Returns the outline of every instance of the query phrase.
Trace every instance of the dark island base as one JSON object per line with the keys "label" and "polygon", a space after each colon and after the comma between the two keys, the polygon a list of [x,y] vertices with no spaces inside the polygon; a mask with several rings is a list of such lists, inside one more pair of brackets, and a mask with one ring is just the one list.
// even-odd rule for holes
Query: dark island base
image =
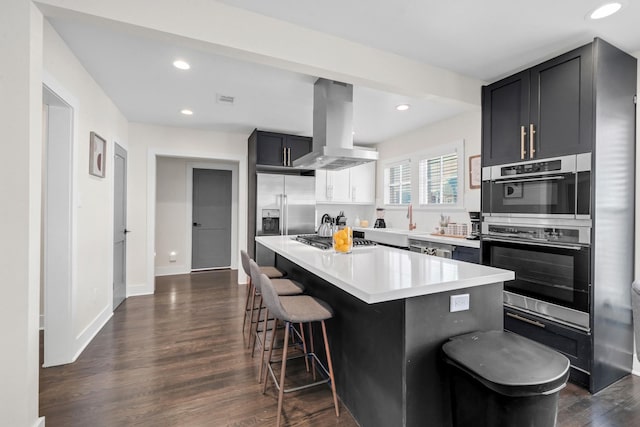
{"label": "dark island base", "polygon": [[[327,323],[338,395],[361,426],[451,426],[449,391],[441,355],[441,346],[448,338],[474,331],[503,329],[502,303],[503,284],[499,283],[376,304],[367,304],[298,266],[282,256],[276,255],[276,267],[287,272],[289,277],[303,283],[307,293],[324,300],[333,307],[336,316]],[[470,293],[470,310],[453,313],[449,312],[451,295]],[[321,335],[314,332],[314,339]]]}

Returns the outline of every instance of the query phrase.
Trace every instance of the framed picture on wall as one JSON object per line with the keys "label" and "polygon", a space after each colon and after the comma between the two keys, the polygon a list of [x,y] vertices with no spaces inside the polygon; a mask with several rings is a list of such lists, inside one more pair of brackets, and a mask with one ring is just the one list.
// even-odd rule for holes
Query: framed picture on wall
{"label": "framed picture on wall", "polygon": [[90,154],[89,173],[92,175],[103,178],[105,177],[106,153],[106,140],[104,139],[94,132],[90,132]]}
{"label": "framed picture on wall", "polygon": [[481,187],[481,155],[477,155],[469,157],[469,189],[477,189]]}

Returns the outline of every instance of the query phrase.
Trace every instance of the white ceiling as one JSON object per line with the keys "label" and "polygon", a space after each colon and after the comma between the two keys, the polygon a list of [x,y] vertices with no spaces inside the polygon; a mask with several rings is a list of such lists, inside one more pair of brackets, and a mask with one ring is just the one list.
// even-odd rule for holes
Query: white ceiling
{"label": "white ceiling", "polygon": [[[602,21],[585,21],[585,14],[601,2],[594,0],[538,0],[534,2],[507,0],[449,0],[441,4],[432,0],[397,0],[392,2],[364,0],[314,2],[295,0],[222,0],[222,2],[404,56],[486,81],[491,81],[574,47],[584,44],[599,36],[629,52],[640,51],[640,1],[628,0],[620,13]],[[310,76],[229,58],[188,47],[180,39],[130,30],[125,26],[78,19],[72,15],[59,14],[48,19],[85,67],[130,121],[236,132],[250,133],[253,128],[307,135],[311,135],[313,83],[318,76]],[[358,143],[377,143],[435,121],[458,114],[474,107],[444,100],[412,98],[362,87],[354,87],[354,140]],[[170,65],[175,58],[183,58],[192,64],[191,71],[181,71]],[[232,106],[216,103],[217,94],[236,97]],[[400,103],[409,103],[413,108],[401,114],[393,108]],[[187,117],[178,113],[183,107],[193,110],[195,115]]]}

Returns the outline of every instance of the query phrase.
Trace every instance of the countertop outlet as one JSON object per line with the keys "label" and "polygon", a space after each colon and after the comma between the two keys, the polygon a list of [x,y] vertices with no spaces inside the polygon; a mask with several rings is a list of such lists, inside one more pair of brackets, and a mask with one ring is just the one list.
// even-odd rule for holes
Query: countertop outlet
{"label": "countertop outlet", "polygon": [[462,294],[458,295],[451,295],[450,300],[450,312],[457,312],[462,311],[469,310],[470,306],[469,298],[469,294]]}

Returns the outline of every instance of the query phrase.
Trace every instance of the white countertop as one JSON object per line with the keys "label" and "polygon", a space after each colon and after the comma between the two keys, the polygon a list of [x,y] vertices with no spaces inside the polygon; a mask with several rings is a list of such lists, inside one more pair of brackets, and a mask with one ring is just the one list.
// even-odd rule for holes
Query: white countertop
{"label": "white countertop", "polygon": [[469,240],[462,238],[449,237],[433,235],[423,230],[413,230],[394,228],[389,228],[353,227],[355,231],[365,232],[365,238],[387,244],[404,247],[408,247],[408,239],[412,239],[435,242],[452,245],[474,248],[479,248],[480,244],[479,240]]}
{"label": "white countertop", "polygon": [[291,236],[262,236],[255,238],[257,242],[359,299],[370,304],[479,286],[514,279],[514,273],[510,271],[438,257],[382,246],[355,248],[351,254],[336,253],[332,250],[322,250],[293,240]]}

